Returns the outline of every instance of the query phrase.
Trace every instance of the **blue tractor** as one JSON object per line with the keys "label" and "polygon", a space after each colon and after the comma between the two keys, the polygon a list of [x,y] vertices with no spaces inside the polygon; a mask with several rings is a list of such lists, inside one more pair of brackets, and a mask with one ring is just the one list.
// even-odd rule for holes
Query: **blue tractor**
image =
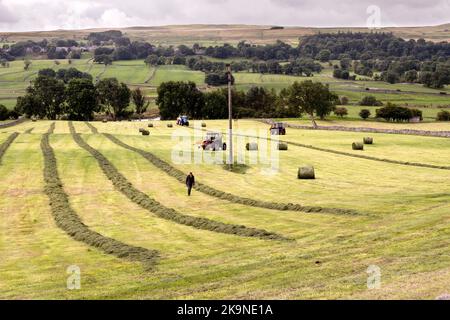
{"label": "blue tractor", "polygon": [[189,120],[188,116],[180,116],[177,120],[177,125],[182,126],[189,126]]}

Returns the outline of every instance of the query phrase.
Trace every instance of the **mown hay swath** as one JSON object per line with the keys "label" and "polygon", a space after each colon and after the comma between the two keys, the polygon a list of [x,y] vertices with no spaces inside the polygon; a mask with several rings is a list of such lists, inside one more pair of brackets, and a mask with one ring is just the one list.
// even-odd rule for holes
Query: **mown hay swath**
{"label": "mown hay swath", "polygon": [[[197,181],[194,188],[198,191],[208,195],[214,197],[234,203],[249,206],[282,211],[296,211],[310,213],[322,213],[342,215],[367,215],[351,209],[331,208],[327,208],[315,206],[304,206],[299,204],[287,203],[279,203],[257,200],[243,197],[221,191]],[[139,154],[149,161],[152,164],[177,180],[181,183],[185,184],[186,174],[172,166],[168,163],[151,153],[131,146],[126,144],[110,134],[103,134],[114,143],[124,148]]]}
{"label": "mown hay swath", "polygon": [[27,134],[31,134],[34,129],[34,128],[35,127],[31,128],[25,131],[24,133]]}
{"label": "mown hay swath", "polygon": [[12,133],[0,146],[0,165],[3,156],[7,150],[14,141],[19,135],[19,133],[15,132],[16,133]]}
{"label": "mown hay swath", "polygon": [[49,142],[49,133],[43,135],[41,142],[41,148],[44,158],[44,170],[45,192],[49,198],[51,210],[56,225],[74,239],[96,248],[108,254],[121,258],[142,263],[145,269],[149,270],[153,268],[157,261],[159,256],[158,251],[148,249],[129,245],[108,237],[106,237],[92,230],[82,222],[80,218],[70,205],[68,197],[64,190],[63,185],[59,177],[56,158],[53,150]]}
{"label": "mown hay swath", "polygon": [[265,240],[290,240],[284,236],[261,229],[250,228],[240,225],[227,224],[204,218],[190,216],[180,213],[173,209],[164,206],[144,193],[136,189],[115,167],[105,156],[85,142],[80,135],[76,133],[75,129],[71,123],[69,123],[70,130],[74,139],[79,146],[89,152],[97,161],[103,172],[112,183],[116,189],[120,191],[132,201],[161,218],[183,225],[190,226],[195,228],[219,233],[235,235],[245,237],[250,237],[259,238]]}
{"label": "mown hay swath", "polygon": [[55,122],[53,122],[50,126],[47,132],[49,134],[53,134],[55,129]]}
{"label": "mown hay swath", "polygon": [[97,134],[99,133],[96,127],[91,124],[90,122],[86,121],[85,123],[90,129],[92,133],[93,134]]}

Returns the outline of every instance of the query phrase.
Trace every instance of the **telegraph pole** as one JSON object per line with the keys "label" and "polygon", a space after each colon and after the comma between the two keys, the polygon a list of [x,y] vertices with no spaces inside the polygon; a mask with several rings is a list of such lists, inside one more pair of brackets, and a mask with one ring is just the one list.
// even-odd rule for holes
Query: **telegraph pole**
{"label": "telegraph pole", "polygon": [[228,160],[230,170],[234,162],[233,147],[233,138],[232,107],[232,80],[231,65],[227,63],[228,83],[228,101],[229,123],[229,129],[228,133],[229,141],[229,158]]}

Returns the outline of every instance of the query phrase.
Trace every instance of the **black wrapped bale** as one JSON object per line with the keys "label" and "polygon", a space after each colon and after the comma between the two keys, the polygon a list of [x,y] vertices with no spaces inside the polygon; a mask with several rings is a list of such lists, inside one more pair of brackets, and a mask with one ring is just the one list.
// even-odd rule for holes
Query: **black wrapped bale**
{"label": "black wrapped bale", "polygon": [[258,149],[258,144],[254,142],[250,142],[252,143],[247,143],[246,146],[246,150],[249,151],[257,151]]}
{"label": "black wrapped bale", "polygon": [[143,130],[142,133],[143,136],[149,136],[150,134],[151,133],[147,130]]}
{"label": "black wrapped bale", "polygon": [[298,179],[315,179],[315,171],[313,166],[307,166],[299,168],[298,173]]}
{"label": "black wrapped bale", "polygon": [[366,137],[364,139],[363,138],[364,144],[371,145],[373,144],[373,138],[371,137]]}
{"label": "black wrapped bale", "polygon": [[364,150],[364,146],[363,143],[358,142],[354,142],[352,145],[352,149],[355,150]]}
{"label": "black wrapped bale", "polygon": [[285,151],[289,150],[288,149],[288,144],[286,143],[279,143],[278,146],[278,150]]}

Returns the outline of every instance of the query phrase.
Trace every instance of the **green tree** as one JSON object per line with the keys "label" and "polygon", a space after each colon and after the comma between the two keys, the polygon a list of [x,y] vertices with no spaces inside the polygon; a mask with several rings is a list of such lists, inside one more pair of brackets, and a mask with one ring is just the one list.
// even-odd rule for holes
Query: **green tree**
{"label": "green tree", "polygon": [[0,104],[0,121],[1,121],[5,120],[9,118],[9,111],[4,105]]}
{"label": "green tree", "polygon": [[227,96],[224,91],[216,90],[217,91],[208,92],[204,94],[204,105],[201,112],[202,118],[207,119],[224,119],[228,117],[228,113]]}
{"label": "green tree", "polygon": [[371,114],[370,110],[366,109],[361,109],[360,113],[359,111],[359,116],[364,120],[368,119],[369,118]]}
{"label": "green tree", "polygon": [[38,76],[33,82],[31,87],[27,88],[27,93],[31,94],[34,98],[38,102],[42,110],[38,113],[42,118],[42,115],[49,119],[54,120],[62,113],[62,109],[65,98],[65,86],[63,82],[59,80],[52,78],[44,76]]}
{"label": "green tree", "polygon": [[141,89],[137,88],[131,92],[131,96],[136,109],[135,110],[141,119],[142,114],[146,112],[150,104],[150,101],[146,102],[145,96]]}
{"label": "green tree", "polygon": [[26,95],[18,97],[15,109],[18,113],[23,114],[24,114],[28,117],[35,117],[44,118],[45,116],[45,110],[42,106],[40,102],[33,94],[29,93],[26,94]]}
{"label": "green tree", "polygon": [[73,79],[69,81],[66,90],[66,111],[69,116],[69,120],[89,121],[93,120],[94,116],[94,112],[99,112],[99,106],[97,96],[97,92],[95,87],[91,80],[87,79]]}
{"label": "green tree", "polygon": [[170,81],[161,84],[157,90],[158,96],[156,102],[159,108],[161,117],[163,120],[168,119],[174,119],[181,114],[187,115],[193,118],[202,118],[201,111],[203,109],[204,101],[202,92],[197,89],[195,82],[177,82]]}
{"label": "green tree", "polygon": [[336,109],[335,107],[334,113],[336,116],[340,116],[342,118],[347,115],[348,115],[348,112],[347,108],[343,107],[337,107]]}
{"label": "green tree", "polygon": [[32,63],[29,59],[25,59],[27,60],[24,60],[24,69],[25,71],[29,70],[30,67]]}
{"label": "green tree", "polygon": [[103,110],[109,115],[113,116],[113,119],[116,120],[120,117],[128,116],[126,110],[130,102],[131,92],[127,85],[123,83],[119,83],[116,78],[106,78],[99,81],[96,86],[100,103],[103,107]]}
{"label": "green tree", "polygon": [[331,51],[327,49],[323,49],[317,54],[316,59],[321,61],[322,62],[328,62],[330,60],[331,52]]}
{"label": "green tree", "polygon": [[338,96],[330,91],[328,86],[318,82],[312,82],[310,79],[302,82],[295,82],[289,89],[290,93],[289,96],[289,104],[293,107],[299,109],[300,113],[305,113],[309,115],[314,126],[316,127],[317,125],[314,118],[314,113],[322,119],[323,119],[333,111],[338,100]]}

